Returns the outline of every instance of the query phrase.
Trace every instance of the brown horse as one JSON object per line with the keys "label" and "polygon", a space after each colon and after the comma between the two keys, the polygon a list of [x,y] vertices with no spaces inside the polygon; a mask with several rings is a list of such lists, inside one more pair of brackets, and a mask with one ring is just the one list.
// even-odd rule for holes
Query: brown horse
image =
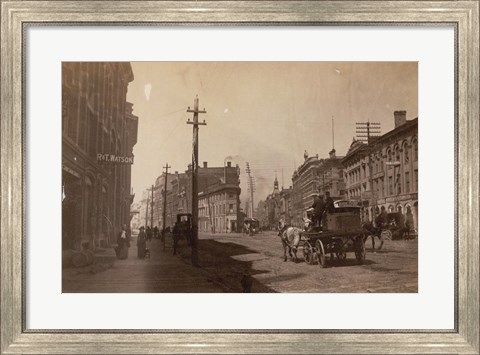
{"label": "brown horse", "polygon": [[387,239],[391,239],[391,237],[389,238],[389,231],[383,231],[382,228],[377,227],[376,228],[372,222],[365,222],[362,226],[364,232],[364,236],[363,240],[365,244],[369,236],[370,238],[371,236],[372,244],[372,251],[375,251],[375,238],[378,238],[380,242],[380,245],[377,250],[381,250],[384,243],[384,239],[386,238]]}

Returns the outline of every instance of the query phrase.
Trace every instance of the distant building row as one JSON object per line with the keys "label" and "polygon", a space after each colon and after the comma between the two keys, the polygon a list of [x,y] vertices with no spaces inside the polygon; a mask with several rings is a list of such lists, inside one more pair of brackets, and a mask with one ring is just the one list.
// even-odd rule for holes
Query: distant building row
{"label": "distant building row", "polygon": [[287,223],[300,226],[305,212],[313,203],[313,199],[316,194],[328,192],[335,199],[343,199],[356,200],[364,207],[364,218],[371,220],[380,210],[382,206],[389,212],[402,212],[404,215],[409,208],[413,214],[416,229],[418,222],[418,118],[406,121],[406,111],[394,111],[395,126],[393,130],[379,137],[371,138],[369,144],[354,140],[345,157],[337,157],[334,149],[330,152],[328,158],[322,159],[317,156],[310,157],[305,153],[303,164],[296,169],[292,176],[292,187],[279,189],[277,179],[275,179],[273,192],[263,201],[258,204],[257,216],[263,226],[274,229],[279,219],[283,218]]}
{"label": "distant building row", "polygon": [[[199,167],[198,183],[199,197],[199,232],[221,232],[225,233],[238,231],[241,219],[240,202],[240,170],[238,166],[233,166],[228,161],[224,167],[208,167],[207,162],[203,162],[203,167]],[[139,207],[139,213],[136,219],[138,225],[150,225],[157,226],[162,230],[165,220],[165,227],[173,227],[178,213],[191,213],[192,208],[191,177],[192,171],[190,165],[184,173],[177,172],[173,173],[163,174],[157,178],[153,190],[153,201],[151,192],[145,193]],[[168,181],[165,188],[165,179]]]}

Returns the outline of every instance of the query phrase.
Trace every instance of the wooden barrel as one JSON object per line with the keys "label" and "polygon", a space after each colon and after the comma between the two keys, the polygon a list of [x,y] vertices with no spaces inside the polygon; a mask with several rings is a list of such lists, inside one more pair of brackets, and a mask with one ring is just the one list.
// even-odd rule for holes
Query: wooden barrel
{"label": "wooden barrel", "polygon": [[74,267],[81,267],[87,265],[87,259],[88,257],[86,253],[80,252],[76,252],[72,255],[71,262]]}
{"label": "wooden barrel", "polygon": [[94,252],[91,250],[86,250],[82,251],[86,256],[86,264],[84,265],[89,265],[93,263],[95,258]]}
{"label": "wooden barrel", "polygon": [[93,263],[95,256],[94,257],[94,252],[90,250],[84,250],[80,252],[76,252],[72,255],[71,262],[74,267],[81,267],[89,265]]}

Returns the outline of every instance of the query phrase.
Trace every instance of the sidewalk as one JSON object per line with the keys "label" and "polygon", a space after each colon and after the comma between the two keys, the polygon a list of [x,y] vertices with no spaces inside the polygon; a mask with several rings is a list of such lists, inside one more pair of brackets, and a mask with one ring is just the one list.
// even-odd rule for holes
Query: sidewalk
{"label": "sidewalk", "polygon": [[124,260],[116,260],[113,248],[105,249],[96,257],[97,263],[88,267],[63,269],[62,278],[62,289],[64,293],[183,293],[187,292],[212,293],[221,293],[226,291],[218,283],[211,279],[206,271],[192,266],[178,255],[172,255],[171,241],[167,239],[167,247],[165,253],[162,249],[162,244],[160,240],[155,239],[146,244],[150,251],[150,259],[137,259],[136,238],[132,238],[128,259]]}

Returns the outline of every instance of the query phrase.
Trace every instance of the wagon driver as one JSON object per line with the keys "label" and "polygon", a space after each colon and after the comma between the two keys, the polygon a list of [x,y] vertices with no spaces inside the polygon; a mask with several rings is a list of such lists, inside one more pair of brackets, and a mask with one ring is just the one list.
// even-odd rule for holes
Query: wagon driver
{"label": "wagon driver", "polygon": [[314,211],[313,216],[314,221],[314,225],[320,227],[321,225],[322,217],[326,207],[325,203],[323,199],[323,195],[316,195],[312,207]]}

